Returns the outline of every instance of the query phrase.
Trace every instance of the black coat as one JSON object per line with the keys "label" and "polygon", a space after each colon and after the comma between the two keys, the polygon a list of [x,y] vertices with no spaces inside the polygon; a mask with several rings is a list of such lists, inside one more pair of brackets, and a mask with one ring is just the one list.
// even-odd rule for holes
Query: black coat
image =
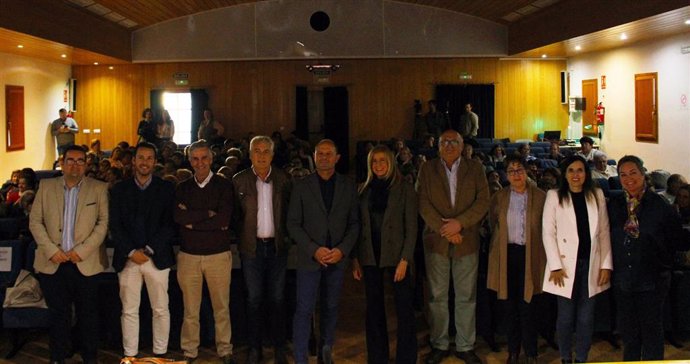
{"label": "black coat", "polygon": [[[151,258],[158,269],[166,269],[175,264],[172,245],[176,232],[173,214],[175,199],[175,188],[173,184],[155,176],[145,191],[140,190],[133,178],[122,181],[113,187],[110,198],[110,234],[114,244],[113,267],[118,273],[125,267],[130,251],[137,249],[143,249],[148,245],[154,252]],[[143,197],[144,203],[139,203]]]}

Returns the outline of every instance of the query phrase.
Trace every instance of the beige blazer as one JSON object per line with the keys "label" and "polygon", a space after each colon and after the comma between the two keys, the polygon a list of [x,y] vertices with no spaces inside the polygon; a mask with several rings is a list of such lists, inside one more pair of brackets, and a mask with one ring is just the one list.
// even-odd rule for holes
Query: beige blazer
{"label": "beige blazer", "polygon": [[440,236],[440,229],[443,224],[442,218],[454,218],[460,221],[463,227],[461,233],[464,241],[453,250],[453,257],[465,256],[478,252],[479,244],[479,228],[482,220],[488,211],[489,203],[489,190],[483,167],[479,162],[462,158],[457,171],[457,185],[455,203],[453,207],[450,200],[450,188],[441,158],[430,161],[422,165],[418,176],[417,187],[419,202],[419,212],[425,222],[423,234],[425,252],[432,252],[446,256],[450,254],[450,241]]}
{"label": "beige blazer", "polygon": [[[547,258],[547,266],[545,270],[543,285],[543,291],[568,298],[572,297],[573,286],[579,241],[577,230],[577,221],[571,198],[560,205],[556,189],[548,191],[543,214],[543,242]],[[589,295],[591,297],[610,288],[610,283],[602,286],[597,285],[600,269],[613,269],[608,215],[605,198],[601,190],[597,188],[595,192],[597,196],[596,202],[593,198],[587,200],[588,217],[591,243],[591,248],[588,279]],[[549,281],[550,272],[562,268],[568,276],[564,281],[565,285],[560,287]]]}
{"label": "beige blazer", "polygon": [[[108,227],[108,195],[107,184],[90,178],[84,177],[78,196],[76,216],[74,230],[74,245],[73,250],[81,257],[82,261],[76,264],[82,275],[91,276],[99,273],[107,269],[108,263],[104,242]],[[39,273],[51,274],[55,273],[59,265],[50,261],[51,257],[61,249],[64,206],[64,181],[63,177],[41,180],[30,216],[30,230],[38,246],[34,263],[34,267]]]}
{"label": "beige blazer", "polygon": [[[492,195],[488,218],[491,228],[491,242],[488,261],[487,288],[497,292],[498,299],[508,299],[508,262],[507,258],[508,252],[508,211],[510,202],[511,190],[508,186]],[[525,247],[526,251],[525,262],[524,291],[524,301],[530,302],[533,295],[541,293],[544,270],[546,263],[546,258],[542,241],[542,215],[546,194],[532,184],[528,184],[526,193],[528,194],[526,206],[527,210],[525,224]]]}

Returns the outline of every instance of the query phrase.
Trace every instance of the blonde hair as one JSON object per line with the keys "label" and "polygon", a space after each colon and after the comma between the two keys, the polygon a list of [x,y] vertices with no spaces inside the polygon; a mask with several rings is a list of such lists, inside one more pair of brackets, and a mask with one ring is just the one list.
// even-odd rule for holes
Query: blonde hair
{"label": "blonde hair", "polygon": [[372,170],[373,159],[375,154],[379,153],[383,153],[388,164],[388,170],[385,176],[385,180],[389,181],[388,189],[390,189],[393,185],[399,181],[400,177],[398,172],[397,165],[395,158],[391,150],[385,145],[379,144],[372,149],[368,154],[367,159],[367,180],[360,186],[359,192],[362,193],[376,177]]}

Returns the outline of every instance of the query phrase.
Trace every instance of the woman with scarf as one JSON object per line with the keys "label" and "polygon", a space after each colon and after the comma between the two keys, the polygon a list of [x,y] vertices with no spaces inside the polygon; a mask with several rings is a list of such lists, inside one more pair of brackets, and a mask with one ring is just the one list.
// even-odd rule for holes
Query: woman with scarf
{"label": "woman with scarf", "polygon": [[573,330],[575,333],[575,362],[586,362],[592,339],[594,324],[595,295],[607,290],[610,286],[610,275],[613,268],[610,241],[609,223],[604,195],[592,180],[590,167],[583,157],[575,155],[565,159],[561,164],[562,179],[559,188],[548,191],[543,212],[542,237],[547,259],[547,266],[544,276],[543,291],[557,295],[557,330],[560,355],[563,363],[572,363]]}
{"label": "woman with scarf", "polygon": [[393,154],[386,146],[380,145],[373,148],[368,155],[368,168],[367,179],[360,189],[361,232],[359,241],[352,253],[353,276],[357,280],[364,280],[366,299],[366,335],[368,363],[389,363],[389,349],[388,332],[386,323],[384,286],[386,281],[391,282],[393,287],[397,318],[397,340],[396,363],[417,363],[417,345],[413,299],[413,280],[409,265],[413,258],[415,244],[417,236],[417,197],[413,186],[404,180],[398,171]]}
{"label": "woman with scarf", "polygon": [[618,172],[624,191],[623,195],[613,197],[609,203],[610,230],[615,272],[613,281],[618,313],[618,329],[624,345],[623,360],[631,361],[664,360],[664,348],[663,307],[668,292],[671,279],[671,268],[675,251],[686,249],[687,241],[679,217],[673,207],[646,185],[642,159],[629,155],[622,157],[618,163]]}

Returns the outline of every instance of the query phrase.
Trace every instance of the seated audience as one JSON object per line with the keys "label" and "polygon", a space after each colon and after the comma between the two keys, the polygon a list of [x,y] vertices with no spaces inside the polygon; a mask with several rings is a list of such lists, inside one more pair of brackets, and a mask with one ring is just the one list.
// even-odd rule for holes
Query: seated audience
{"label": "seated audience", "polygon": [[588,162],[592,161],[594,156],[594,151],[593,147],[594,141],[591,137],[586,136],[582,136],[584,137],[580,138],[581,150],[575,154],[582,156]]}
{"label": "seated audience", "polygon": [[617,171],[616,166],[612,165],[608,165],[608,157],[604,152],[600,151],[595,151],[593,159],[594,163],[594,167],[592,170],[592,178],[603,178],[607,179],[611,177],[617,176]]}
{"label": "seated audience", "polygon": [[677,189],[676,197],[674,202],[674,206],[677,210],[681,218],[683,224],[686,225],[690,224],[690,184],[685,184]]}
{"label": "seated audience", "polygon": [[678,174],[672,174],[667,181],[667,189],[660,194],[670,203],[673,204],[675,200],[677,192],[681,185],[687,184],[687,180],[682,175]]}
{"label": "seated audience", "polygon": [[565,156],[560,152],[560,147],[558,143],[553,141],[550,145],[550,149],[549,150],[547,159],[549,159],[556,160],[559,164],[564,158],[565,160]]}
{"label": "seated audience", "polygon": [[560,183],[561,174],[559,168],[551,167],[544,170],[541,177],[538,181],[538,185],[542,190],[547,191],[558,187]]}
{"label": "seated audience", "polygon": [[518,148],[516,152],[523,160],[524,162],[528,162],[537,158],[530,154],[531,152],[531,148],[529,144],[527,143],[522,143]]}

